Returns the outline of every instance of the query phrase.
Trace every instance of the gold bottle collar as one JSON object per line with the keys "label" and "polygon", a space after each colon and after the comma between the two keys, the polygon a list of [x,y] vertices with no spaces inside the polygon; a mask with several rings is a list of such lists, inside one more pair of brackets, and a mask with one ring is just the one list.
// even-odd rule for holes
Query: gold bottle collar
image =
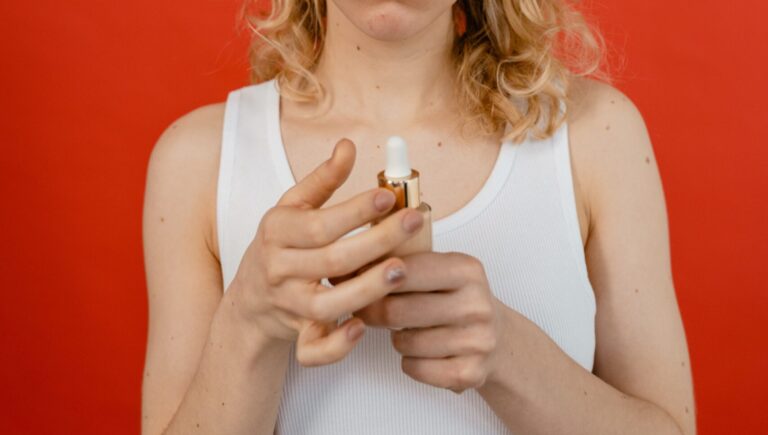
{"label": "gold bottle collar", "polygon": [[413,168],[410,175],[406,177],[396,178],[392,178],[386,177],[384,169],[379,173],[377,178],[379,187],[385,188],[391,191],[395,194],[396,201],[392,211],[407,207],[412,208],[417,208],[421,203],[420,199],[419,178],[419,172]]}

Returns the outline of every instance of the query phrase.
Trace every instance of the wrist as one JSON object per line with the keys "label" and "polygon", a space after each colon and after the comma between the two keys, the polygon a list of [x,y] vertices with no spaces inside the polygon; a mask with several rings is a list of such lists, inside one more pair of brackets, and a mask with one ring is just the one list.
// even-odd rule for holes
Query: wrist
{"label": "wrist", "polygon": [[482,388],[497,388],[509,384],[509,375],[517,370],[514,367],[515,363],[520,360],[520,353],[524,351],[520,347],[520,343],[513,340],[516,336],[524,333],[524,323],[520,314],[508,307],[500,301],[495,301],[497,316],[497,347],[491,358],[487,378]]}
{"label": "wrist", "polygon": [[260,324],[258,320],[259,315],[245,309],[242,296],[242,289],[239,285],[237,280],[233,280],[232,284],[224,294],[221,300],[213,322],[219,327],[225,330],[227,335],[236,343],[249,359],[257,359],[266,354],[287,354],[291,344],[291,340],[285,340],[268,334]]}

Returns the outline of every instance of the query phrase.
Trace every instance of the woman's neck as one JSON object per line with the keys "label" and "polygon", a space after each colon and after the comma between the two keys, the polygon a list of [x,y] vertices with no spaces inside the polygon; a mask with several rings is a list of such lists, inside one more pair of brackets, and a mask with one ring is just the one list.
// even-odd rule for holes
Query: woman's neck
{"label": "woman's neck", "polygon": [[429,112],[451,110],[456,104],[453,69],[451,62],[451,51],[454,35],[451,11],[440,16],[421,32],[406,40],[384,41],[373,39],[357,28],[330,0],[327,9],[327,29],[323,52],[314,72],[331,97],[329,109],[332,113],[362,122],[395,127],[404,127]]}

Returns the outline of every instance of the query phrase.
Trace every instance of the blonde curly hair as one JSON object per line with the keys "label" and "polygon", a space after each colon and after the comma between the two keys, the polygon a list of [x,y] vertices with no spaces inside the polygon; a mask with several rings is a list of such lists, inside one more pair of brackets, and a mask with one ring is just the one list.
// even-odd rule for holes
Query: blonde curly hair
{"label": "blonde curly hair", "polygon": [[[510,130],[503,139],[520,143],[530,135],[538,139],[550,137],[565,120],[565,111],[557,109],[569,105],[569,85],[574,77],[587,76],[609,81],[603,66],[605,45],[601,36],[567,0],[457,0],[453,7],[456,36],[452,49],[460,103],[467,121],[473,121],[485,134],[494,134],[509,125]],[[310,102],[322,98],[325,91],[312,71],[322,52],[325,33],[326,0],[272,0],[270,6],[256,0],[244,0],[240,18],[253,33],[250,50],[251,82],[258,83],[276,78],[283,96],[297,101]]]}

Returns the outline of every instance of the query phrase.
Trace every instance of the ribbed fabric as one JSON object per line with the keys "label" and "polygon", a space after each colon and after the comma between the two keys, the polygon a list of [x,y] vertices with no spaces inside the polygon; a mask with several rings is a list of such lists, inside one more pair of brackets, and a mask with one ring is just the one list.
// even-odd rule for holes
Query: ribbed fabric
{"label": "ribbed fabric", "polygon": [[[462,209],[433,223],[433,249],[438,252],[461,251],[481,259],[494,294],[503,302],[536,323],[576,362],[591,371],[595,347],[595,297],[587,275],[576,211],[569,158],[567,123],[550,140],[529,140],[521,144],[503,143],[492,171],[481,191]],[[416,382],[401,372],[399,355],[392,348],[388,330],[369,328],[360,343],[346,359],[334,365],[303,369],[291,354],[277,425],[277,434],[502,434],[510,433],[477,392],[471,390],[460,395]],[[228,287],[265,211],[295,182],[281,140],[279,118],[279,91],[274,80],[233,90],[227,98],[218,186],[217,217],[224,289]]]}

